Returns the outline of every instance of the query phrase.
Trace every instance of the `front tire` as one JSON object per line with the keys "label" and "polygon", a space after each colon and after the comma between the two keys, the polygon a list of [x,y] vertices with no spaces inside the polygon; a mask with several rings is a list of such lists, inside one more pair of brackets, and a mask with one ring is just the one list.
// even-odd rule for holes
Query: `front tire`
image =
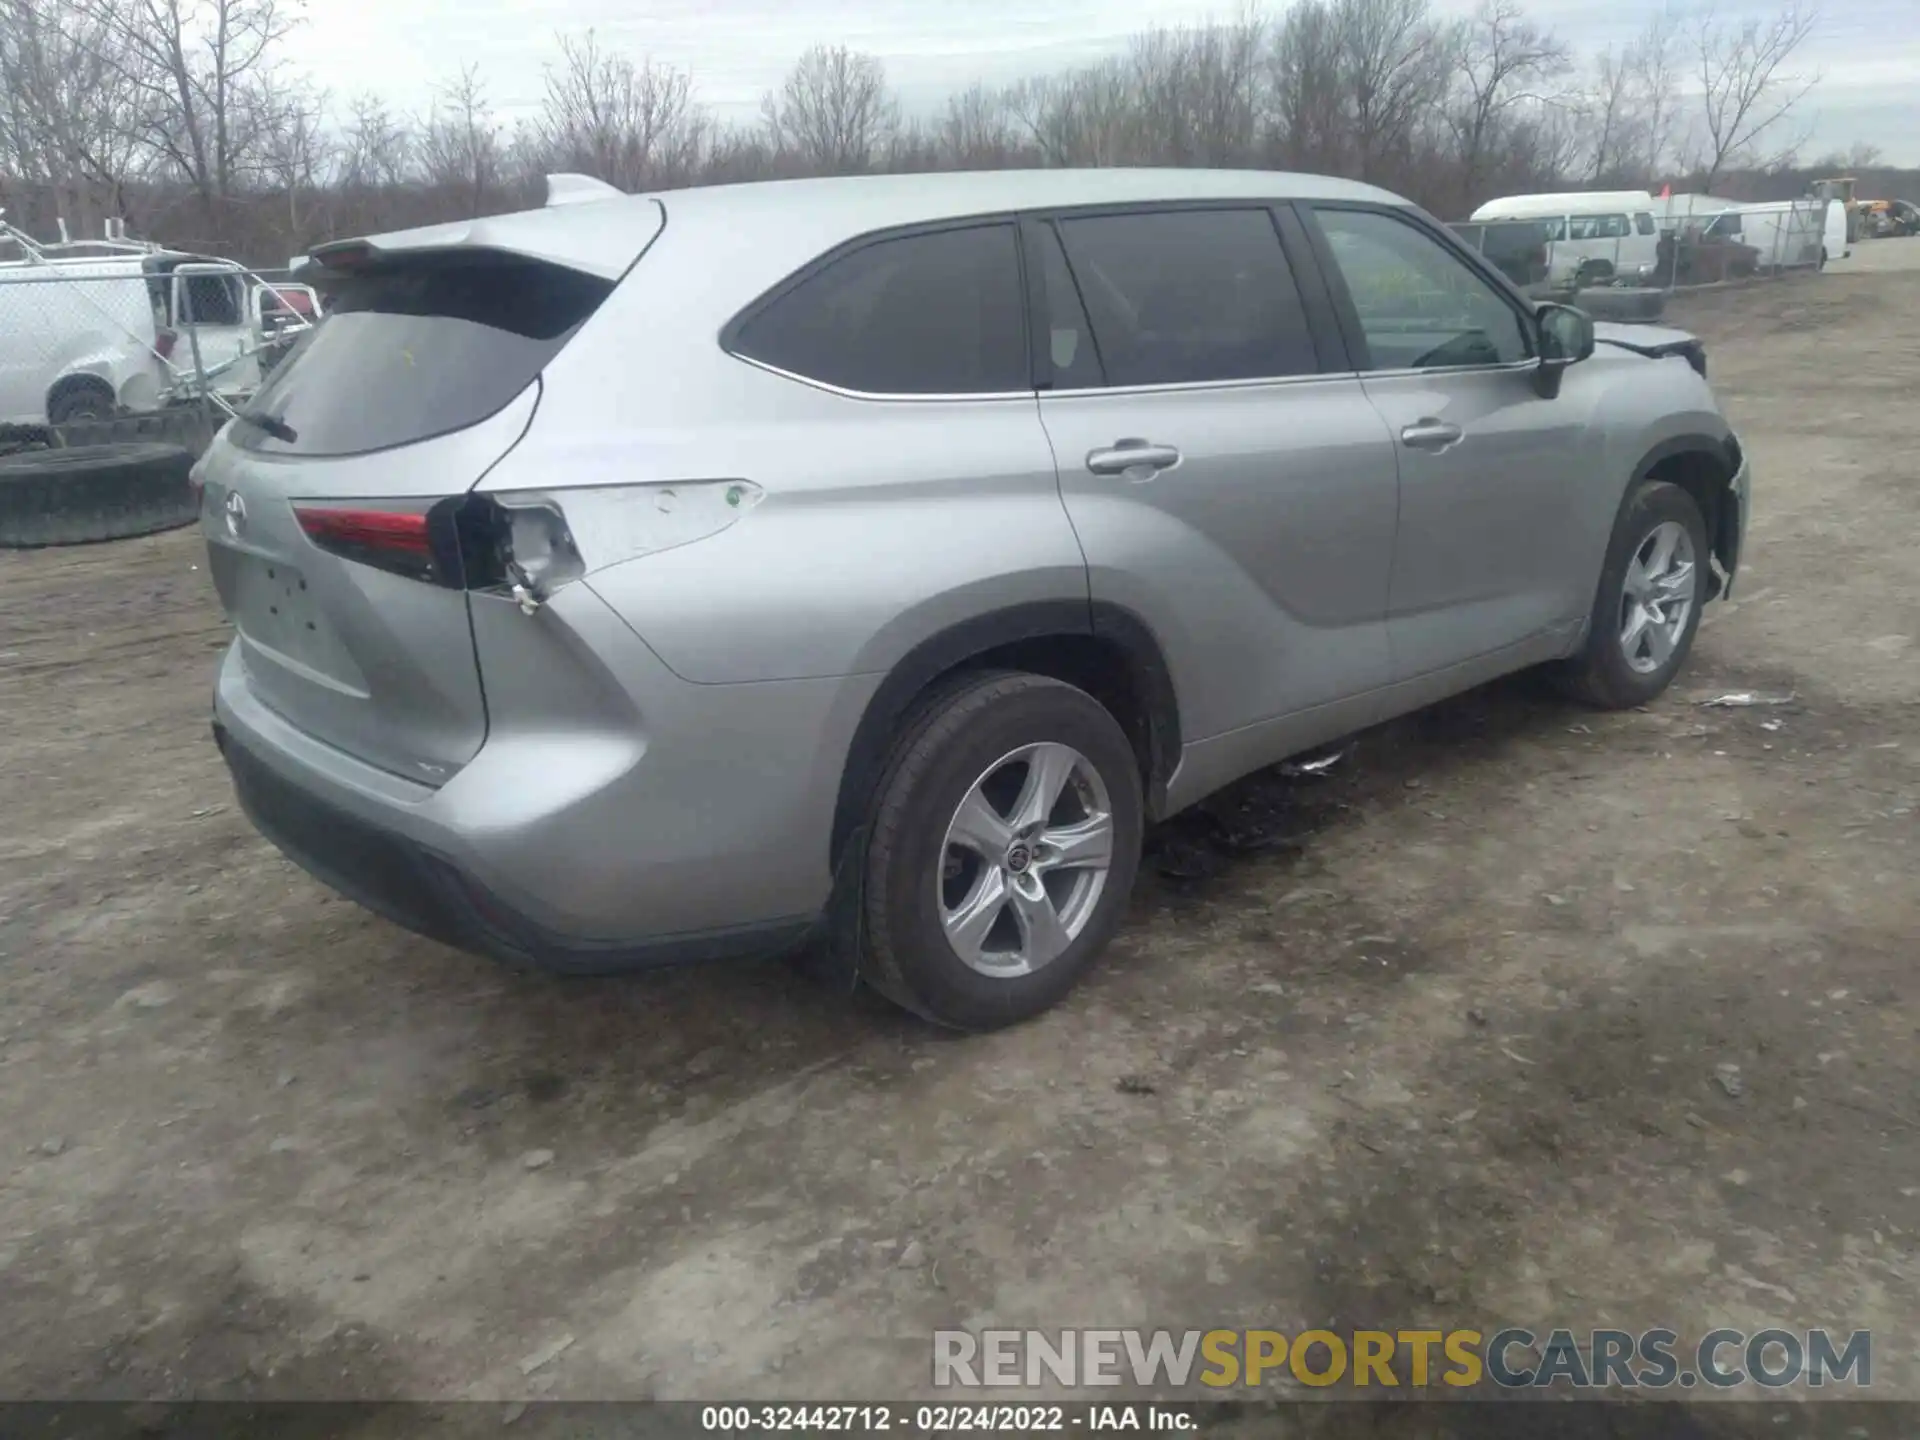
{"label": "front tire", "polygon": [[1600,709],[1626,709],[1647,703],[1665,691],[1688,658],[1708,591],[1709,548],[1704,520],[1694,499],[1677,485],[1645,479],[1629,495],[1615,524],[1582,651],[1561,666],[1557,676],[1566,693]]}
{"label": "front tire", "polygon": [[883,777],[865,856],[861,973],[879,993],[934,1023],[965,1031],[989,1030],[1029,1019],[1054,1005],[1095,961],[1121,923],[1136,873],[1144,821],[1139,763],[1117,720],[1089,694],[1063,682],[1028,673],[988,672],[966,678],[932,697],[904,727]]}

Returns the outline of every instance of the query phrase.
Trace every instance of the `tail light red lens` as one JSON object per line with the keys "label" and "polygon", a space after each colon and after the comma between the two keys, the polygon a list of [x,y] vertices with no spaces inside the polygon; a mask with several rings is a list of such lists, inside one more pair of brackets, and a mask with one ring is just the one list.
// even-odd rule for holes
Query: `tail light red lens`
{"label": "tail light red lens", "polygon": [[295,504],[294,513],[304,533],[319,548],[347,559],[417,580],[458,585],[458,579],[443,573],[446,568],[436,556],[427,513]]}

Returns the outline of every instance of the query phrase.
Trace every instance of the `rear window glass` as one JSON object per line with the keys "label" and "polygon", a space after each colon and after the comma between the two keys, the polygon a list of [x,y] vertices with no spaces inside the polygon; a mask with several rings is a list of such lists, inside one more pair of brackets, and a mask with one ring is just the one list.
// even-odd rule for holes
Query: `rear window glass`
{"label": "rear window glass", "polygon": [[1063,220],[1059,226],[1109,385],[1120,386],[1215,382],[1315,373],[1318,364],[1303,306],[1273,222],[1265,209],[1208,209],[1138,213]]}
{"label": "rear window glass", "polygon": [[483,252],[378,266],[346,277],[329,288],[325,318],[302,338],[245,410],[272,419],[269,427],[239,424],[232,435],[243,447],[314,456],[357,454],[403,445],[464,429],[499,411],[532,381],[614,288],[612,282],[554,265],[509,255]]}
{"label": "rear window glass", "polygon": [[795,375],[869,394],[987,394],[1029,390],[1026,331],[1016,236],[1012,226],[997,223],[877,240],[832,261],[741,322],[729,345],[735,353]]}

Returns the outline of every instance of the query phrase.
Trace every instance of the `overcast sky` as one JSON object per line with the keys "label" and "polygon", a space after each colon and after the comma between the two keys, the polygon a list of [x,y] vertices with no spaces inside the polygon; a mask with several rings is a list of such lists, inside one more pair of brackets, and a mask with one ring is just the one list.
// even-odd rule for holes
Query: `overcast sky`
{"label": "overcast sky", "polygon": [[[405,110],[424,109],[433,89],[468,63],[479,64],[496,108],[509,119],[536,106],[555,31],[595,30],[607,45],[690,69],[700,99],[725,118],[752,119],[760,98],[814,42],[842,43],[880,56],[897,93],[909,110],[930,113],[976,78],[996,84],[1101,58],[1124,49],[1129,36],[1154,24],[1197,23],[1238,12],[1231,0],[773,0],[320,0],[310,5],[296,52],[313,77],[338,98],[369,89]],[[1825,0],[1820,31],[1798,68],[1822,77],[1793,123],[1812,132],[1803,153],[1809,158],[1862,141],[1879,146],[1891,163],[1920,164],[1920,0]],[[1628,41],[1666,0],[1530,0],[1527,9],[1585,56]],[[1719,0],[1721,14],[1762,13],[1755,0]],[[1466,13],[1474,0],[1434,0],[1443,13]],[[1260,13],[1278,15],[1285,5],[1269,0]]]}

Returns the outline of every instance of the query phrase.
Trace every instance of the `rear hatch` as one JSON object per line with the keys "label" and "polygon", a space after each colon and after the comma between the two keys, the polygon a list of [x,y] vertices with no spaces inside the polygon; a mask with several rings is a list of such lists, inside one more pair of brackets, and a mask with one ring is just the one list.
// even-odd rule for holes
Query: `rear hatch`
{"label": "rear hatch", "polygon": [[248,687],[263,704],[306,733],[377,767],[430,784],[444,782],[477,752],[486,737],[487,719],[458,550],[436,542],[439,520],[522,437],[538,403],[540,373],[587,321],[660,228],[662,213],[654,202],[622,199],[590,208],[622,213],[589,217],[573,254],[553,212],[537,212],[328,248],[339,273],[325,284],[325,314],[210,450],[202,468],[202,521],[214,582],[236,630]]}

